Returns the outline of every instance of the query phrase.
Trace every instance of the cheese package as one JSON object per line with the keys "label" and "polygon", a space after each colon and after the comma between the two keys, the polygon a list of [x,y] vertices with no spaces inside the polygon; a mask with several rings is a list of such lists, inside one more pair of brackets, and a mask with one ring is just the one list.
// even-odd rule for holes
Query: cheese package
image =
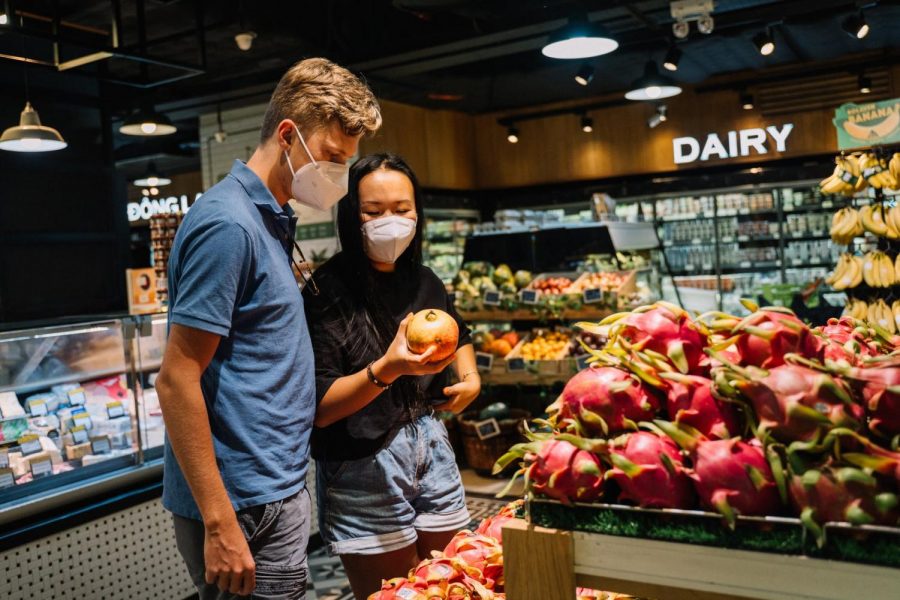
{"label": "cheese package", "polygon": [[29,430],[43,436],[48,436],[52,432],[59,434],[61,426],[60,420],[58,416],[54,414],[47,414],[49,415],[40,416],[29,419],[28,422]]}
{"label": "cheese package", "polygon": [[44,436],[40,436],[39,440],[42,450],[38,452],[24,456],[22,452],[9,452],[9,459],[10,467],[14,472],[15,476],[18,478],[30,472],[30,461],[36,461],[49,458],[54,466],[63,463],[62,455],[60,451],[52,440]]}
{"label": "cheese package", "polygon": [[25,399],[25,405],[28,411],[31,416],[42,416],[47,414],[56,412],[60,407],[60,398],[56,394],[50,393],[42,393],[29,396]]}
{"label": "cheese package", "polygon": [[11,418],[0,421],[0,442],[6,442],[11,440],[15,440],[22,436],[28,429],[28,419],[23,416],[21,417]]}
{"label": "cheese package", "polygon": [[20,403],[15,392],[0,392],[0,418],[4,419],[8,419],[25,416],[26,414],[24,409]]}
{"label": "cheese package", "polygon": [[92,453],[92,446],[90,442],[73,445],[66,445],[65,450],[66,458],[70,461],[83,459],[81,458]]}

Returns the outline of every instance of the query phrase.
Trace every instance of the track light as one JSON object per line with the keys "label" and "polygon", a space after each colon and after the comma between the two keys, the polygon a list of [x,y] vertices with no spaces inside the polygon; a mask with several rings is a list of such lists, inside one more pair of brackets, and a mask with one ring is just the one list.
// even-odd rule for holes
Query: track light
{"label": "track light", "polygon": [[587,115],[583,115],[581,121],[581,127],[583,132],[587,133],[591,133],[593,130],[593,119]]}
{"label": "track light", "polygon": [[667,109],[667,105],[659,105],[656,110],[656,111],[648,120],[648,125],[651,129],[656,127],[667,120],[667,115],[666,113]]}
{"label": "track light", "polygon": [[743,93],[740,97],[740,101],[741,105],[744,110],[753,110],[754,106],[754,100],[752,94],[747,93]]}
{"label": "track light", "polygon": [[8,17],[6,13],[0,13],[0,25],[7,25],[9,21]]}
{"label": "track light", "polygon": [[775,48],[775,43],[772,35],[770,29],[760,32],[754,36],[752,41],[761,55],[768,56],[774,52]]}
{"label": "track light", "polygon": [[659,73],[655,63],[651,61],[646,64],[644,74],[632,83],[630,90],[625,95],[628,100],[657,100],[681,94],[682,90],[675,81]]}
{"label": "track light", "polygon": [[697,21],[697,29],[701,34],[708,35],[712,33],[714,29],[714,20],[712,16],[707,14],[700,17]]}
{"label": "track light", "polygon": [[575,76],[576,82],[583,86],[588,85],[592,80],[594,76],[594,67],[586,63],[581,66]]}
{"label": "track light", "polygon": [[242,51],[249,51],[252,47],[253,43],[257,37],[256,33],[252,31],[245,31],[235,35],[234,39],[238,47]]}
{"label": "track light", "polygon": [[675,21],[672,26],[673,34],[677,39],[684,39],[688,37],[690,32],[690,26],[688,22],[684,21]]}
{"label": "track light", "polygon": [[868,35],[870,28],[866,20],[862,11],[860,10],[858,14],[851,15],[845,18],[842,23],[842,28],[852,37],[859,39],[863,39]]}
{"label": "track light", "polygon": [[515,126],[509,125],[507,133],[507,139],[509,143],[514,144],[518,143],[519,139],[519,130]]}
{"label": "track light", "polygon": [[589,22],[585,14],[571,20],[569,24],[551,36],[548,42],[542,49],[542,53],[549,58],[566,59],[584,59],[607,54],[616,50],[619,45],[603,27],[596,23]]}
{"label": "track light", "polygon": [[872,82],[871,78],[864,75],[860,74],[858,78],[858,89],[861,94],[870,94],[872,91]]}
{"label": "track light", "polygon": [[678,66],[682,55],[682,52],[674,45],[669,47],[663,62],[663,67],[668,70],[674,72],[678,70]]}

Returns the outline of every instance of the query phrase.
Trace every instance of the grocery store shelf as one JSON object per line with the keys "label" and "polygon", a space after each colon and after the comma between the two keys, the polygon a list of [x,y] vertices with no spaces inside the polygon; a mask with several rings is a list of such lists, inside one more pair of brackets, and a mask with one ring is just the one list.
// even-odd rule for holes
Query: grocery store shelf
{"label": "grocery store shelf", "polygon": [[746,261],[736,266],[722,266],[722,273],[749,273],[768,270],[774,270],[781,267],[781,261],[756,262]]}
{"label": "grocery store shelf", "polygon": [[560,321],[601,320],[613,312],[608,308],[586,309],[573,310],[569,309],[561,311],[557,314],[552,314],[538,306],[537,310],[527,309],[519,309],[514,311],[494,310],[464,311],[458,311],[463,320],[468,322],[481,321],[500,321],[504,322],[511,321]]}

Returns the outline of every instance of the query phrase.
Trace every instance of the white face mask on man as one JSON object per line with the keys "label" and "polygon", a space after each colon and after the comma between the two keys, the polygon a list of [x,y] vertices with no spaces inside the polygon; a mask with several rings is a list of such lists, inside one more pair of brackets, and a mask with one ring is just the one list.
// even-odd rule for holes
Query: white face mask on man
{"label": "white face mask on man", "polygon": [[417,220],[393,215],[370,220],[362,225],[365,252],[370,259],[376,262],[393,264],[406,250],[415,236]]}
{"label": "white face mask on man", "polygon": [[288,151],[284,152],[293,178],[291,186],[291,193],[294,199],[301,204],[317,210],[328,211],[348,192],[349,166],[342,164],[324,161],[315,161],[301,133],[295,124],[294,128],[299,139],[311,162],[304,165],[296,172],[292,166]]}

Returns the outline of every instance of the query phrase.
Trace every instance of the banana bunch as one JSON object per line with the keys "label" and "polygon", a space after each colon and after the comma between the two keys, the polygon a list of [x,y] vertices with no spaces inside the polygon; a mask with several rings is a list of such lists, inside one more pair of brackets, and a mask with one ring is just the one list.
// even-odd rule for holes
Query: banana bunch
{"label": "banana bunch", "polygon": [[864,234],[864,229],[860,221],[858,211],[851,207],[845,207],[837,211],[833,216],[830,232],[831,238],[836,244],[843,245],[848,245],[852,243],[853,239]]}
{"label": "banana bunch", "polygon": [[835,158],[836,166],[832,174],[820,183],[820,188],[823,194],[842,194],[848,196],[852,196],[866,187],[866,180],[861,175],[861,171],[858,159],[853,156],[839,156]]}
{"label": "banana bunch", "polygon": [[854,298],[850,298],[845,309],[845,314],[850,316],[858,320],[865,321],[868,317],[868,303],[862,300]]}
{"label": "banana bunch", "polygon": [[892,173],[887,162],[873,153],[865,153],[859,159],[857,164],[862,176],[871,187],[875,189],[898,189],[898,180]]}
{"label": "banana bunch", "polygon": [[863,270],[864,268],[864,261],[863,257],[854,255],[850,253],[842,253],[836,267],[832,274],[826,279],[826,283],[831,286],[836,290],[840,291],[857,287],[863,282],[864,278]]}
{"label": "banana bunch", "polygon": [[868,286],[876,288],[885,288],[894,285],[896,279],[896,270],[894,261],[883,252],[884,251],[876,250],[867,253],[863,259],[863,279]]}
{"label": "banana bunch", "polygon": [[877,324],[893,334],[900,332],[900,300],[895,300],[892,304],[888,305],[886,301],[881,299],[869,303],[859,299],[850,299],[845,309],[845,314],[862,321],[866,321],[872,324]]}
{"label": "banana bunch", "polygon": [[893,154],[888,166],[890,174],[896,181],[900,182],[900,152],[898,152]]}
{"label": "banana bunch", "polygon": [[[858,219],[862,228],[877,236],[884,237],[895,240],[900,238],[900,206],[887,207],[881,204],[870,204],[860,208],[858,212]],[[841,223],[846,227],[847,223]],[[843,232],[844,228],[839,231]]]}

